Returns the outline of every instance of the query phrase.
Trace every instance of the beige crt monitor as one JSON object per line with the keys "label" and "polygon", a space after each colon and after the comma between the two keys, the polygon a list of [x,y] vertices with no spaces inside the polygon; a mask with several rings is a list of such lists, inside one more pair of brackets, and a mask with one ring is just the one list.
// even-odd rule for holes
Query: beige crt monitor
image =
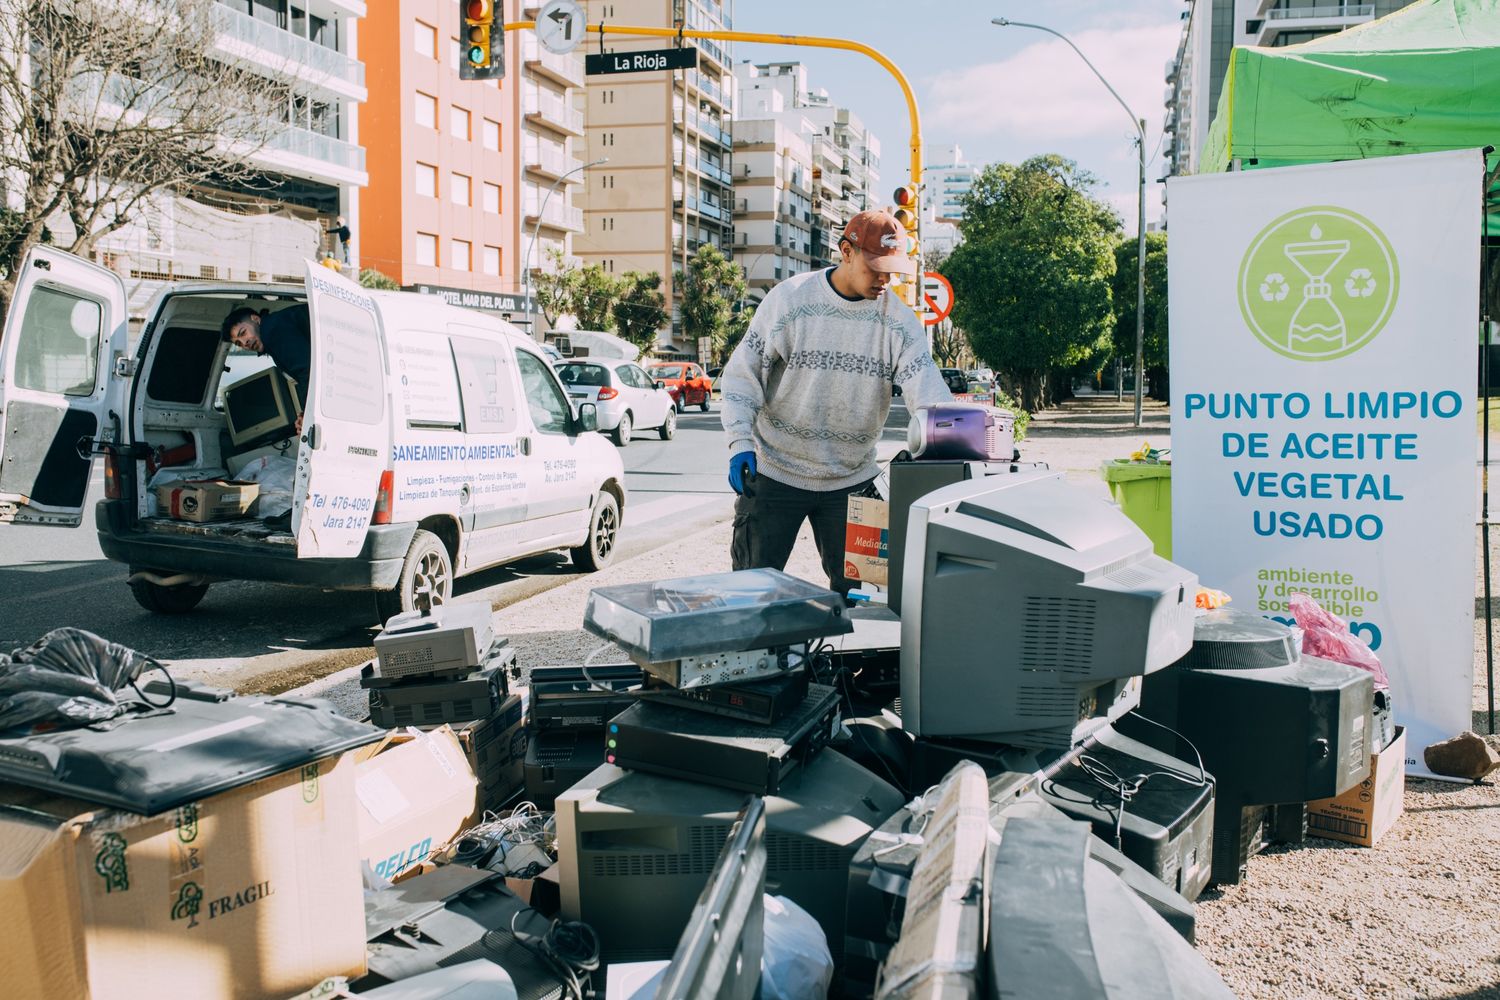
{"label": "beige crt monitor", "polygon": [[276,367],[268,367],[230,385],[224,391],[224,409],[230,440],[238,451],[293,436],[296,432],[296,422],[301,413],[298,397],[291,381]]}

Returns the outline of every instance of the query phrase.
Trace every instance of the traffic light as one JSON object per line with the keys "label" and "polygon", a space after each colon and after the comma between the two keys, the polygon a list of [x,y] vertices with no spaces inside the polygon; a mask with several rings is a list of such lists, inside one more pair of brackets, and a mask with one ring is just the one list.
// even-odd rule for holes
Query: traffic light
{"label": "traffic light", "polygon": [[497,20],[497,12],[494,0],[460,0],[460,77],[466,80],[485,80],[502,78],[504,74],[504,35],[503,20]]}
{"label": "traffic light", "polygon": [[[919,217],[918,210],[918,188],[909,184],[897,188],[893,196],[894,208],[893,217],[906,230],[907,239],[905,248],[908,255],[920,261],[920,250],[918,242]],[[923,309],[917,290],[921,280],[909,280],[896,283],[894,290],[895,294],[922,315]]]}

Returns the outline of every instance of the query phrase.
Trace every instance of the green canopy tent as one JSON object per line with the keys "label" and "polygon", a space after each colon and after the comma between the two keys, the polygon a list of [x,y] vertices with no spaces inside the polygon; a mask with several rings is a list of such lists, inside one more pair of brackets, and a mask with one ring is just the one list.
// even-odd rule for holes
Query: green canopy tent
{"label": "green canopy tent", "polygon": [[[1421,0],[1381,19],[1295,46],[1233,49],[1215,117],[1205,142],[1202,173],[1223,172],[1237,161],[1240,170],[1455,149],[1500,146],[1500,0]],[[1490,189],[1487,233],[1500,237],[1500,188]],[[1490,157],[1491,169],[1500,161],[1499,153]]]}

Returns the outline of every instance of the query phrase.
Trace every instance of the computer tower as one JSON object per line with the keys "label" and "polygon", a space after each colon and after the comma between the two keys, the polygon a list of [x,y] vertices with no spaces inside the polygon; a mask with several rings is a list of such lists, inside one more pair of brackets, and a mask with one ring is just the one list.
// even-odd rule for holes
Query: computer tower
{"label": "computer tower", "polygon": [[[668,959],[747,797],[743,793],[605,765],[556,798],[556,816],[562,916],[587,922],[600,936],[606,962]],[[787,896],[811,914],[823,928],[836,964],[842,960],[849,861],[868,835],[902,806],[904,794],[838,753],[822,753],[792,773],[779,794],[765,797],[768,894]]]}

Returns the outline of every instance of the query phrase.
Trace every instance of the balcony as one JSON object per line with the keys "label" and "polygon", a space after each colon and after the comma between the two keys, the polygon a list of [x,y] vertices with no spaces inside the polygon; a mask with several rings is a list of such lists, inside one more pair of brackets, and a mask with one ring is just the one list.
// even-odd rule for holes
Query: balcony
{"label": "balcony", "polygon": [[[561,179],[584,165],[582,160],[554,147],[528,143],[525,149],[523,160],[525,168],[547,175],[555,179]],[[568,178],[577,183],[581,178]]]}
{"label": "balcony", "polygon": [[1322,6],[1291,8],[1273,8],[1265,11],[1261,27],[1252,44],[1263,46],[1274,45],[1276,37],[1284,32],[1300,32],[1312,30],[1337,31],[1373,20],[1375,15],[1375,4],[1331,4]]}
{"label": "balcony", "polygon": [[567,86],[581,86],[585,83],[584,66],[581,48],[566,55],[559,55],[542,48],[532,31],[520,32],[522,60],[531,71],[542,73]]}
{"label": "balcony", "polygon": [[215,42],[215,48],[235,61],[253,65],[271,74],[300,81],[330,94],[361,102],[367,99],[364,64],[337,51],[220,4],[214,4],[211,9],[221,33]]}
{"label": "balcony", "polygon": [[[583,209],[566,205],[561,198],[550,198],[529,196],[525,199],[523,211],[527,225],[535,225],[539,219],[543,226],[576,232],[583,231]],[[540,210],[543,202],[546,203],[544,212]]]}
{"label": "balcony", "polygon": [[364,185],[368,183],[365,148],[303,128],[290,126],[272,136],[254,157],[282,172],[317,180]]}
{"label": "balcony", "polygon": [[538,120],[561,130],[580,136],[585,133],[584,113],[574,108],[565,100],[554,96],[549,92],[537,87],[527,87],[523,93],[523,112],[527,117]]}

